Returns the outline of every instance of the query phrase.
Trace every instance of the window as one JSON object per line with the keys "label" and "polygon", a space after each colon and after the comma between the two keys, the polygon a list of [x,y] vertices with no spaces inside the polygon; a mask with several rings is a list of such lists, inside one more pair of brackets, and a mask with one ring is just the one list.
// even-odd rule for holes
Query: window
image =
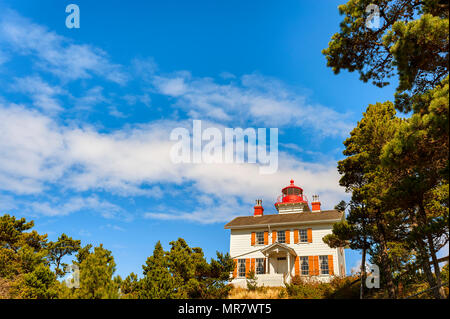
{"label": "window", "polygon": [[308,257],[306,256],[302,256],[300,257],[301,269],[301,275],[309,275],[309,264]]}
{"label": "window", "polygon": [[300,229],[299,232],[300,242],[308,242],[307,229]]}
{"label": "window", "polygon": [[285,243],[285,232],[283,231],[278,231],[277,234],[278,242],[281,243]]}
{"label": "window", "polygon": [[246,260],[244,259],[239,259],[238,262],[238,276],[241,277],[245,277],[246,273]]}
{"label": "window", "polygon": [[262,258],[257,258],[256,261],[256,274],[264,274],[264,259]]}
{"label": "window", "polygon": [[256,244],[259,245],[264,245],[264,232],[256,232]]}
{"label": "window", "polygon": [[329,274],[328,256],[326,255],[324,256],[319,256],[320,266],[321,274]]}

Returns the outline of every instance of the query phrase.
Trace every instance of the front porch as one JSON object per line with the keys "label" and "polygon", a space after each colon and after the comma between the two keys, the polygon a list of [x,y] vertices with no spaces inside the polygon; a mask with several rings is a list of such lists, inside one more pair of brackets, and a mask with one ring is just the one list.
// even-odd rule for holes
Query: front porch
{"label": "front porch", "polygon": [[[295,271],[295,260],[297,256],[295,250],[284,244],[277,242],[262,249],[261,253],[265,256],[264,260],[264,264],[262,268],[264,273],[260,273],[256,272],[257,281],[259,286],[276,287],[285,286],[284,283],[289,283]],[[240,287],[247,287],[246,277],[239,277],[232,280],[233,285]],[[256,269],[252,267],[252,269],[258,270]]]}
{"label": "front porch", "polygon": [[295,250],[286,245],[282,243],[277,242],[261,250],[262,253],[266,258],[265,274],[272,275],[278,275],[277,278],[281,276],[282,280],[284,278],[288,283],[291,278],[294,271],[295,260],[297,256]]}

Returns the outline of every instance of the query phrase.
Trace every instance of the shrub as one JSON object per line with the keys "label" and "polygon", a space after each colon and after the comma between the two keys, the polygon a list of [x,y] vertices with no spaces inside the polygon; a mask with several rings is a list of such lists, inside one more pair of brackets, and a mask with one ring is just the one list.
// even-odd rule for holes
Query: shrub
{"label": "shrub", "polygon": [[257,278],[255,272],[252,270],[248,273],[246,283],[247,281],[247,289],[250,291],[255,291],[258,289],[257,282]]}
{"label": "shrub", "polygon": [[330,289],[326,297],[330,299],[359,299],[360,293],[360,281],[355,282],[358,278],[358,276],[340,277],[336,276],[330,281],[329,286],[330,284]]}
{"label": "shrub", "polygon": [[319,282],[315,280],[303,278],[299,276],[295,276],[291,279],[291,283],[285,283],[287,293],[290,298],[299,299],[321,299],[329,293],[330,288],[329,284]]}

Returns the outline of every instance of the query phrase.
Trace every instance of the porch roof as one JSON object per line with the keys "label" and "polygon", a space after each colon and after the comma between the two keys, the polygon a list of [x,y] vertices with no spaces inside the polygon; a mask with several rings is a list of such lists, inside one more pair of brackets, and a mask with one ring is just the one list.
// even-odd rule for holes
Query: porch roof
{"label": "porch roof", "polygon": [[277,242],[274,243],[262,249],[261,250],[262,253],[267,256],[268,255],[272,252],[275,251],[284,251],[288,252],[294,256],[297,256],[297,254],[294,249],[293,249],[285,244]]}

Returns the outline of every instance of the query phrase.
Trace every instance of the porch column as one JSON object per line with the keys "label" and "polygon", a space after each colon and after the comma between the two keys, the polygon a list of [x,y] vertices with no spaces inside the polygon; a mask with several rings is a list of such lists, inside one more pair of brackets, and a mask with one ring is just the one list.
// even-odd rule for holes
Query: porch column
{"label": "porch column", "polygon": [[290,262],[290,253],[288,252],[286,252],[287,256],[287,261],[288,277],[292,276],[291,275]]}

